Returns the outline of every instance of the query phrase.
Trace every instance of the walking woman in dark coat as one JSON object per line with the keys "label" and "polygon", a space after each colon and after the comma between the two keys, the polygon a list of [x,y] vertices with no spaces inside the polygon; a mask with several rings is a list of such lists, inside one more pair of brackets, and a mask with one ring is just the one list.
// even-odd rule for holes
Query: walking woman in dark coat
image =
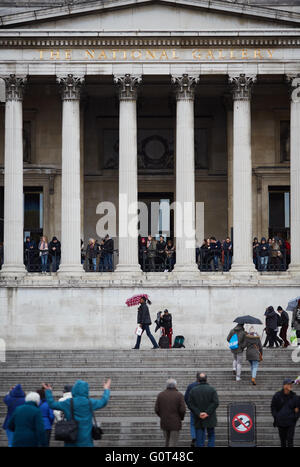
{"label": "walking woman in dark coat", "polygon": [[[146,331],[146,333],[153,345],[153,349],[159,348],[158,344],[153,336],[150,331],[151,320],[150,316],[149,309],[146,303],[147,299],[146,297],[141,297],[140,301],[140,305],[138,309],[138,314],[137,321],[138,325],[142,328],[142,335],[144,331]],[[132,349],[139,349],[140,347],[141,339],[141,335],[138,335],[135,347]],[[151,304],[151,303],[148,299],[148,303]]]}
{"label": "walking woman in dark coat", "polygon": [[246,358],[249,362],[251,367],[251,377],[252,375],[251,381],[253,385],[256,385],[256,376],[258,368],[262,355],[262,346],[261,341],[258,335],[255,331],[253,327],[251,327],[245,338]]}

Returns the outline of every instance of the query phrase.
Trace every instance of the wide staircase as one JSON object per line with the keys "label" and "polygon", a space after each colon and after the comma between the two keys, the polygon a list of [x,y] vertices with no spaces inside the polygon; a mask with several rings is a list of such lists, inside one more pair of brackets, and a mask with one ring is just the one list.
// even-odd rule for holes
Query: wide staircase
{"label": "wide staircase", "polygon": [[[21,383],[25,391],[37,390],[43,381],[51,384],[56,398],[61,397],[64,385],[74,383],[78,378],[87,381],[90,387],[90,397],[95,398],[101,397],[103,380],[108,377],[112,378],[111,397],[108,405],[96,413],[97,420],[101,423],[104,433],[103,440],[94,442],[96,446],[115,447],[164,447],[164,442],[158,419],[154,411],[154,407],[157,394],[166,388],[166,380],[170,377],[177,379],[178,389],[184,393],[188,384],[194,381],[198,370],[205,371],[208,376],[208,382],[218,390],[220,404],[217,411],[218,423],[216,430],[216,446],[228,446],[228,428],[227,415],[228,405],[233,402],[251,401],[256,404],[257,428],[257,446],[279,446],[278,431],[274,428],[270,410],[271,399],[275,391],[281,390],[283,378],[300,376],[300,363],[293,362],[291,349],[267,349],[264,353],[264,359],[259,368],[257,379],[257,386],[252,386],[248,362],[244,361],[241,382],[236,382],[232,373],[232,355],[227,349],[219,350],[157,349],[159,350],[127,350],[47,351],[9,351],[6,355],[6,363],[0,363],[0,418],[1,426],[6,413],[6,409],[3,398],[11,386]],[[187,410],[179,442],[181,447],[190,447],[189,414]],[[300,447],[300,426],[297,426],[295,437],[295,445]],[[4,430],[0,430],[0,446],[7,445]],[[51,446],[60,446],[63,444],[54,440],[52,435]],[[300,386],[293,388],[300,396]]]}

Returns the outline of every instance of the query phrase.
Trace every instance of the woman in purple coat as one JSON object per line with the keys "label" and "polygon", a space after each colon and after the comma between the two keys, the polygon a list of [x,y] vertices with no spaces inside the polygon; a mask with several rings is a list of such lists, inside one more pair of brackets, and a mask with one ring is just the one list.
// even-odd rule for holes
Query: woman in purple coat
{"label": "woman in purple coat", "polygon": [[25,403],[25,394],[20,384],[15,385],[17,386],[11,388],[10,392],[3,398],[4,402],[7,406],[7,413],[6,417],[4,421],[3,428],[6,432],[8,440],[8,446],[12,448],[12,444],[14,432],[8,429],[8,422],[17,407]]}

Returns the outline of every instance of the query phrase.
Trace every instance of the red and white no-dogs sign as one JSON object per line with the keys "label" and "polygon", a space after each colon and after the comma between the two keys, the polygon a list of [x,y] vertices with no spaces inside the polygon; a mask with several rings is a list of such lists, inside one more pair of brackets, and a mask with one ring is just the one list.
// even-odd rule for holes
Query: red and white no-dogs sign
{"label": "red and white no-dogs sign", "polygon": [[249,432],[252,428],[253,424],[252,418],[246,413],[238,413],[233,417],[232,422],[232,426],[235,431],[241,434],[245,434]]}

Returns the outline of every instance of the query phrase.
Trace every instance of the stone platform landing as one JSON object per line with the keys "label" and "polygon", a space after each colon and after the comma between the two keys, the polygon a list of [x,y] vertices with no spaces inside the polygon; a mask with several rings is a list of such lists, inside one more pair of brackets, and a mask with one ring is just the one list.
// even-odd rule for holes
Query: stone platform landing
{"label": "stone platform landing", "polygon": [[[273,393],[281,388],[284,377],[296,377],[300,372],[299,364],[293,363],[290,350],[284,349],[265,350],[264,359],[259,368],[256,388],[250,384],[249,364],[245,361],[243,367],[242,382],[236,383],[232,374],[232,361],[230,351],[206,350],[189,350],[185,349],[124,351],[95,349],[88,351],[8,351],[7,362],[0,364],[0,423],[2,424],[6,411],[2,400],[8,389],[17,383],[21,383],[25,391],[36,390],[43,381],[51,383],[56,398],[60,397],[64,384],[73,382],[77,379],[84,379],[90,384],[90,397],[99,397],[102,393],[102,383],[105,377],[112,377],[111,398],[108,406],[96,413],[98,422],[102,425],[105,434],[102,440],[95,442],[95,446],[116,447],[126,446],[143,447],[164,447],[163,435],[159,427],[159,420],[154,411],[154,406],[157,394],[164,389],[167,377],[174,377],[177,381],[179,390],[184,392],[188,384],[194,381],[197,370],[207,371],[209,383],[218,390],[220,405],[217,411],[218,423],[216,431],[216,446],[228,446],[227,427],[227,408],[229,403],[236,401],[251,401],[256,404],[257,420],[257,446],[279,446],[279,439],[277,431],[274,427],[270,411],[270,404]],[[189,413],[187,412],[179,442],[180,447],[190,447],[189,420]],[[300,427],[296,428],[295,445],[300,447]],[[7,445],[3,429],[0,433],[0,446]],[[53,447],[62,444],[52,440]],[[297,392],[300,396],[300,388],[296,388]]]}

